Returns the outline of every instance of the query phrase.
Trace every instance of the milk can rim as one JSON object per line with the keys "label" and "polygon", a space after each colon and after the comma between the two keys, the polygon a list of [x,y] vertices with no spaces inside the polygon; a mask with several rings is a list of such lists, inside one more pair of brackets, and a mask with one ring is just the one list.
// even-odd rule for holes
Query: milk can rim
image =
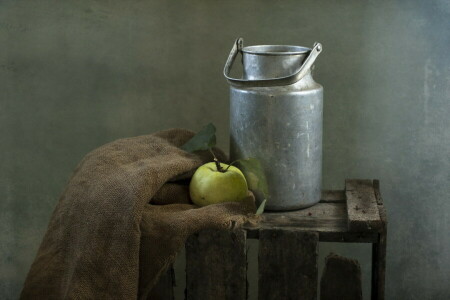
{"label": "milk can rim", "polygon": [[263,55],[296,55],[305,54],[311,51],[311,48],[304,47],[300,46],[288,45],[255,45],[253,46],[247,46],[242,48],[241,51],[246,54]]}

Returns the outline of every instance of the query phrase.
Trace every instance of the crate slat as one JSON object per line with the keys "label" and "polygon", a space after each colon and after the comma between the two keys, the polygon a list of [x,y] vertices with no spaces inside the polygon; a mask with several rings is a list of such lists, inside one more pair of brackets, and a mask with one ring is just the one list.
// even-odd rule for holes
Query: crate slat
{"label": "crate slat", "polygon": [[362,288],[361,269],[358,261],[344,257],[331,253],[326,258],[325,265],[320,284],[320,300],[333,300],[337,299],[354,300],[362,300]]}
{"label": "crate slat", "polygon": [[[346,180],[345,190],[330,190],[322,192],[322,199],[318,204],[302,210],[283,212],[265,212],[258,224],[248,224],[234,233],[214,230],[205,230],[191,237],[186,244],[186,299],[247,299],[247,281],[246,238],[259,238],[259,299],[317,299],[318,272],[317,265],[318,241],[372,243],[372,299],[384,299],[385,280],[387,220],[386,213],[380,193],[378,180]],[[348,276],[337,276],[336,279],[344,279]]]}
{"label": "crate slat", "polygon": [[348,230],[353,231],[377,231],[381,229],[382,225],[378,209],[377,201],[373,187],[372,180],[346,180],[346,190],[345,192],[347,200]]}
{"label": "crate slat", "polygon": [[246,246],[246,234],[245,230],[225,231],[208,229],[195,234],[189,238],[186,244],[186,299],[218,300],[219,299],[245,300],[247,292],[247,279],[246,275],[247,271]]}
{"label": "crate slat", "polygon": [[277,299],[317,299],[318,269],[317,263],[318,257],[318,233],[284,228],[286,229],[261,229],[259,236],[259,279],[258,296],[260,300]]}

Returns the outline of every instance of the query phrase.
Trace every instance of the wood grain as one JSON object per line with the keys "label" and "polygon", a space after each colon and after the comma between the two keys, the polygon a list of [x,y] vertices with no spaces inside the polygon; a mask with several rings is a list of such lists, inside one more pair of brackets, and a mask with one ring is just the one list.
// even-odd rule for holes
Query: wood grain
{"label": "wood grain", "polygon": [[325,191],[322,198],[327,200],[323,200],[319,203],[311,207],[300,210],[284,212],[266,212],[262,215],[262,219],[256,226],[252,225],[243,226],[247,231],[247,238],[259,238],[259,229],[284,228],[296,228],[301,230],[318,232],[321,241],[332,242],[378,242],[378,235],[372,231],[362,230],[358,232],[349,232],[348,227],[347,204],[339,199],[345,198],[345,191]]}
{"label": "wood grain", "polygon": [[345,192],[347,200],[348,230],[353,231],[379,231],[382,226],[379,214],[377,202],[373,187],[372,180],[346,180],[346,190]]}
{"label": "wood grain", "polygon": [[358,261],[357,260],[346,258],[332,253],[326,257],[325,265],[320,284],[320,300],[334,300],[338,299],[353,300],[362,300],[362,288],[361,269]]}
{"label": "wood grain", "polygon": [[246,234],[245,230],[225,231],[207,229],[200,232],[190,237],[186,244],[186,299],[218,300],[219,299],[245,300],[247,295],[247,279],[246,275],[247,271],[246,248]]}
{"label": "wood grain", "polygon": [[333,232],[347,231],[347,218],[346,207],[344,203],[319,203],[311,207],[304,209],[295,211],[283,212],[267,212],[262,215],[262,219],[257,227],[244,227],[247,229],[252,230],[264,228],[283,227],[296,227],[302,229],[314,231]]}
{"label": "wood grain", "polygon": [[260,300],[275,299],[317,299],[318,269],[317,271],[318,249],[318,233],[312,232],[306,232],[294,229],[288,229],[262,229],[260,233],[259,255],[258,259],[259,263],[259,289],[258,294]]}

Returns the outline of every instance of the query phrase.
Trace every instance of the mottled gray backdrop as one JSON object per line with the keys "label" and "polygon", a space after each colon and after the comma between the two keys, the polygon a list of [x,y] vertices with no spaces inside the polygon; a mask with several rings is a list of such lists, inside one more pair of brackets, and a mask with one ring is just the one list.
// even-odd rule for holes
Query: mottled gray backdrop
{"label": "mottled gray backdrop", "polygon": [[[344,178],[379,178],[388,211],[387,299],[449,299],[450,249],[449,229],[450,191],[450,4],[448,0],[426,1],[294,1],[199,1],[93,1],[20,1],[0,0],[0,299],[16,299],[45,230],[52,210],[72,170],[85,153],[102,144],[117,138],[144,134],[171,127],[184,127],[197,130],[210,121],[217,125],[219,145],[228,150],[228,86],[221,72],[235,37],[243,36],[246,44],[293,44],[311,47],[316,40],[323,44],[324,50],[316,64],[315,77],[325,88],[324,125],[324,188],[343,188]],[[332,250],[362,260],[367,293],[370,247],[321,244],[321,256]],[[257,244],[251,243],[250,294],[255,297],[255,256]],[[182,299],[183,272],[178,270],[177,299]],[[184,264],[181,258],[177,263],[178,269]]]}

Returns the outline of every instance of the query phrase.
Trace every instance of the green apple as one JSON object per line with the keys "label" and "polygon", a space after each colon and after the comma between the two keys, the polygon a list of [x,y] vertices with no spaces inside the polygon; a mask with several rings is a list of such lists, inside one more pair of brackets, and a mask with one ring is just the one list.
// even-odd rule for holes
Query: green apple
{"label": "green apple", "polygon": [[189,188],[190,192],[190,196],[194,204],[201,206],[225,202],[236,202],[244,200],[248,193],[248,189],[246,180],[242,172],[237,168],[223,163],[215,162],[210,162],[199,167],[194,174],[191,180]]}

